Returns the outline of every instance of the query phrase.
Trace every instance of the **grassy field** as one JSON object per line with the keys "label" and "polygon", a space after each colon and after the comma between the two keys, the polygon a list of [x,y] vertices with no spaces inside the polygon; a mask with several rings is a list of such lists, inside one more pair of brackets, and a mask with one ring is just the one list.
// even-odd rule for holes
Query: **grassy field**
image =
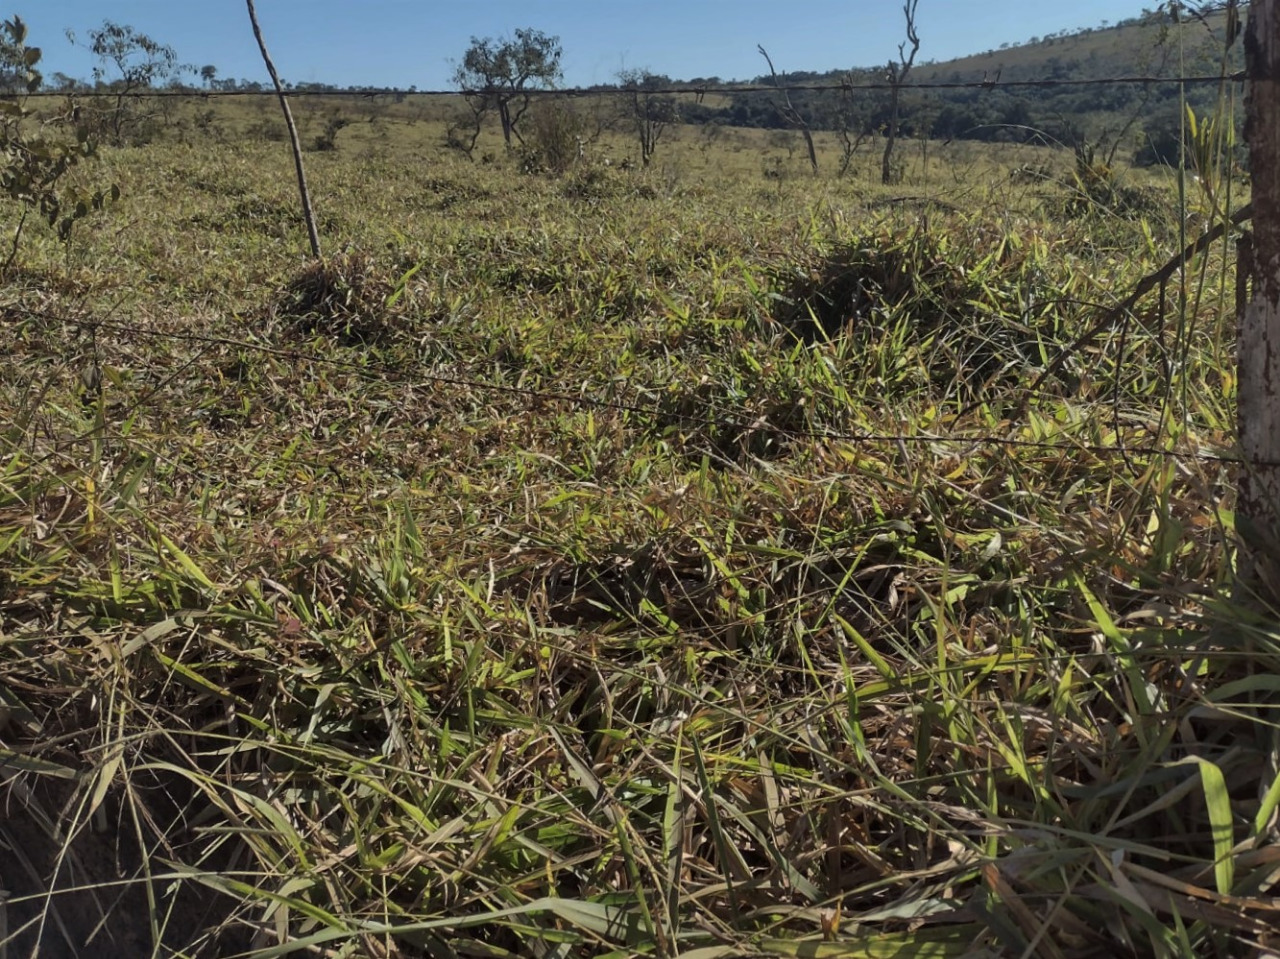
{"label": "grassy field", "polygon": [[[530,175],[493,143],[494,162],[473,164],[441,148],[443,125],[410,102],[339,130],[336,149],[307,156],[327,262],[309,264],[288,155],[271,111],[243,103],[146,146],[109,152],[86,175],[121,185],[123,199],[78,225],[69,249],[33,228],[0,301],[0,875],[0,956],[805,956],[1243,956],[1278,950],[1275,699],[1280,643],[1268,621],[1234,596],[1234,253],[1219,243],[1129,316],[1075,347],[1060,373],[1028,392],[1053,359],[1213,218],[1202,197],[1124,171],[1077,179],[1070,153],[903,142],[904,183],[882,188],[871,149],[837,179],[835,142],[822,139],[822,175],[765,132],[674,128],[649,169],[622,169],[629,141],[606,137],[560,176]],[[336,106],[317,101],[300,118],[313,138]]]}

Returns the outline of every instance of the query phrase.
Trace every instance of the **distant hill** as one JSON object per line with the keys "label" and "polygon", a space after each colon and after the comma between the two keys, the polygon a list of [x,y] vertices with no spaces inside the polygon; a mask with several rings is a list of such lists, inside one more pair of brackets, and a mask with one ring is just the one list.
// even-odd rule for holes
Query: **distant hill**
{"label": "distant hill", "polygon": [[[950,61],[920,64],[916,70],[918,80],[978,80],[1001,73],[1004,80],[1061,79],[1088,79],[1100,77],[1143,75],[1178,77],[1180,53],[1188,73],[1216,73],[1222,59],[1227,15],[1221,8],[1196,16],[1184,14],[1176,24],[1166,12],[1157,12],[1108,25],[1063,32]],[[1243,69],[1242,44],[1235,43],[1232,56],[1233,69]]]}
{"label": "distant hill", "polygon": [[[907,136],[1029,142],[1040,140],[1095,144],[1103,152],[1148,163],[1176,159],[1181,95],[1199,112],[1211,110],[1219,97],[1220,85],[1149,84],[1023,87],[1011,85],[1019,81],[1067,81],[1127,77],[1225,76],[1243,69],[1242,37],[1227,45],[1227,14],[1222,5],[1205,5],[1203,12],[1173,20],[1167,12],[1152,12],[1119,23],[1032,38],[1027,42],[948,61],[918,61],[908,78],[909,84],[987,82],[984,87],[943,90],[911,90],[904,93],[902,131]],[[888,120],[888,93],[853,89],[844,93],[792,91],[792,100],[814,129],[847,129],[853,135],[881,130]],[[691,105],[683,111],[687,121],[763,127],[786,126],[772,93],[733,93],[713,106]],[[884,82],[884,66],[847,71],[795,72],[779,76],[783,85],[859,84]],[[928,50],[928,23],[921,21],[922,53]],[[752,81],[760,85],[774,82],[766,74]]]}

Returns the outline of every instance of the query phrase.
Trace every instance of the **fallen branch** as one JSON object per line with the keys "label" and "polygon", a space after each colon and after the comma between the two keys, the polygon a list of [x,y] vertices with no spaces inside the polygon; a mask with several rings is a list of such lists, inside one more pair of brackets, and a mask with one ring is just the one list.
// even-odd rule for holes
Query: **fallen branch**
{"label": "fallen branch", "polygon": [[[1220,221],[1174,256],[1159,269],[1143,277],[1128,296],[1116,306],[1106,312],[1097,322],[1061,351],[1033,383],[1012,415],[1014,419],[1023,415],[1031,397],[1036,395],[1046,381],[1059,373],[1069,358],[1096,338],[1099,334],[1119,321],[1152,289],[1167,282],[1186,262],[1202,252],[1224,235],[1230,226],[1236,226],[1251,219],[1253,211],[1251,202],[1239,209],[1226,221]],[[974,404],[961,414],[969,413],[982,404]]]}

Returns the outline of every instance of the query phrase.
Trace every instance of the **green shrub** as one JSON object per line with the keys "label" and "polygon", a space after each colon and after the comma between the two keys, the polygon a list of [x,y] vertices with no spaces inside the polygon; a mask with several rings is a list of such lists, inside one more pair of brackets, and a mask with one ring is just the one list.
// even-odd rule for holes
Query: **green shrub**
{"label": "green shrub", "polygon": [[[39,89],[43,78],[36,68],[42,56],[39,48],[26,46],[27,25],[17,16],[0,24],[0,58],[8,75],[26,92],[0,101],[0,191],[23,207],[4,266],[6,272],[15,262],[27,219],[33,211],[55,229],[62,242],[68,242],[75,223],[120,196],[117,185],[105,190],[89,191],[69,182],[69,173],[84,160],[94,158],[97,144],[85,125],[78,123],[79,109],[70,97],[64,109],[53,117],[37,117],[27,104],[27,96]],[[57,136],[71,130],[74,136]]]}

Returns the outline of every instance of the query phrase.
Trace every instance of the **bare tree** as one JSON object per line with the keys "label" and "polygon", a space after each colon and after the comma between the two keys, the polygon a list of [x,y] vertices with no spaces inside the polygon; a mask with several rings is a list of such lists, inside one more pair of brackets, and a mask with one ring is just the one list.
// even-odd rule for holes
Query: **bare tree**
{"label": "bare tree", "polygon": [[482,129],[483,109],[477,111],[473,108],[470,112],[460,107],[447,124],[445,135],[445,145],[462,153],[470,160],[474,161],[474,150]]}
{"label": "bare tree", "polygon": [[658,88],[671,85],[668,78],[656,75],[646,70],[622,70],[616,75],[623,88],[625,97],[623,112],[624,119],[632,125],[641,148],[642,165],[648,166],[656,149],[656,145],[669,125],[678,121],[678,108],[673,97],[655,92]]}
{"label": "bare tree", "polygon": [[[890,184],[895,180],[892,162],[892,156],[898,133],[900,101],[901,90],[912,67],[920,45],[915,19],[919,0],[906,0],[903,8],[906,21],[907,40],[899,44],[898,60],[889,62],[887,68],[887,78],[891,86],[890,99],[890,116],[886,136],[886,144],[882,159],[882,184]],[[911,53],[905,52],[909,44]]]}
{"label": "bare tree", "polygon": [[779,78],[769,55],[762,45],[758,45],[758,51],[767,62],[775,87],[780,90],[782,99],[778,106],[779,111],[790,127],[800,130],[804,138],[813,172],[816,176],[819,168],[814,141],[807,122],[793,104],[786,88],[781,86]]}
{"label": "bare tree", "polygon": [[854,157],[863,144],[871,137],[871,131],[864,115],[860,115],[854,84],[854,77],[847,73],[842,79],[840,100],[835,124],[837,133],[841,140],[841,163],[838,176],[843,177],[848,173]]}

